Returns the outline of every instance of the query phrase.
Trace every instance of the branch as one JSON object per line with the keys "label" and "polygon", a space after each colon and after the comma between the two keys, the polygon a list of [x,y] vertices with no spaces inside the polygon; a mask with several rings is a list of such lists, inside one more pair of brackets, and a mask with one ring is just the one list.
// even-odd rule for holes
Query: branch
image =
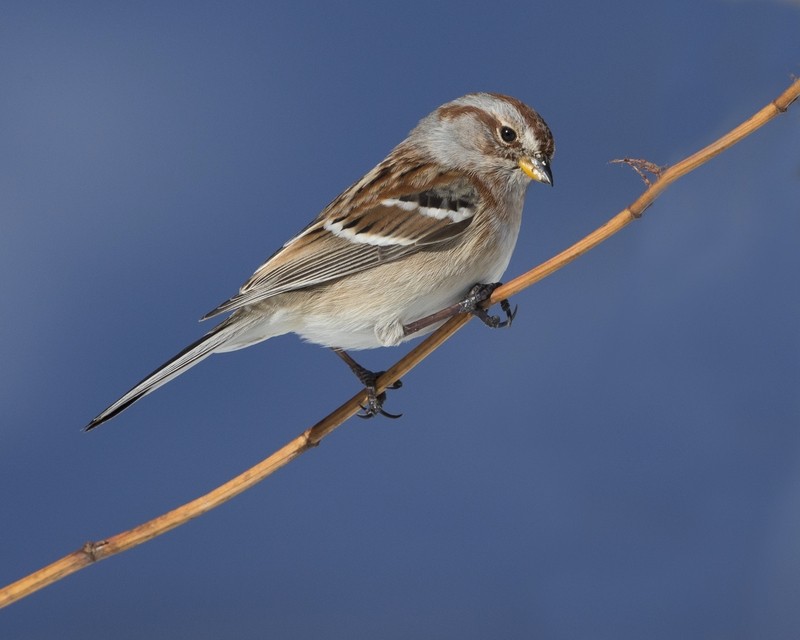
{"label": "branch", "polygon": [[[256,465],[205,495],[140,525],[104,540],[86,543],[82,548],[0,590],[0,609],[89,565],[144,543],[205,513],[255,485],[311,448],[357,412],[366,399],[366,394],[362,391],[310,428]],[[625,160],[641,174],[642,167],[657,178],[634,202],[599,228],[559,254],[495,290],[487,304],[493,304],[514,295],[558,270],[618,232],[643,213],[669,185],[721,153],[785,111],[800,95],[800,79],[797,79],[776,99],[718,140],[665,170],[645,161]],[[459,315],[448,321],[382,375],[376,383],[379,393],[409,372],[470,320],[470,315]],[[652,172],[651,167],[657,167],[660,171]]]}

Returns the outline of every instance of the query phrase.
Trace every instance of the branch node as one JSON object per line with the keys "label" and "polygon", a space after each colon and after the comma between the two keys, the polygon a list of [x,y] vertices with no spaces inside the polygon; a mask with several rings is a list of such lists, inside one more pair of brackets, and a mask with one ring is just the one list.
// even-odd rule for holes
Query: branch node
{"label": "branch node", "polygon": [[[647,174],[650,174],[659,179],[667,167],[658,165],[645,159],[627,158],[615,159],[609,163],[625,164],[633,168],[648,187],[652,186]],[[640,215],[634,217],[640,217]]]}
{"label": "branch node", "polygon": [[[780,114],[786,113],[791,105],[797,100],[799,96],[796,90],[792,91],[795,86],[792,86],[780,96],[770,103],[777,111]],[[798,82],[798,76],[794,74],[790,74],[793,84],[793,85]]]}
{"label": "branch node", "polygon": [[313,428],[305,431],[304,434],[304,439],[305,441],[301,448],[301,452],[314,448],[320,445],[322,439],[316,439],[312,437]]}
{"label": "branch node", "polygon": [[104,540],[97,542],[88,541],[81,548],[82,553],[88,557],[91,562],[96,562],[102,559],[103,555],[103,548],[107,545],[107,541]]}
{"label": "branch node", "polygon": [[793,99],[793,100],[785,105],[783,105],[779,104],[777,100],[773,101],[772,102],[771,104],[775,107],[778,112],[782,114],[787,112],[789,107],[796,98]]}
{"label": "branch node", "polygon": [[645,209],[637,210],[633,209],[629,207],[624,210],[626,211],[635,219],[640,219],[644,216],[643,215]]}

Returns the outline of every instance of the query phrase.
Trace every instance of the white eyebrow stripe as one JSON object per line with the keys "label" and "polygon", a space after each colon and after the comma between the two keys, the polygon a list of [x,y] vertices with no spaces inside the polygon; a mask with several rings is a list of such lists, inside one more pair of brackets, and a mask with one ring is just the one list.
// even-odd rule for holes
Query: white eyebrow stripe
{"label": "white eyebrow stripe", "polygon": [[470,207],[461,207],[454,211],[450,209],[427,207],[422,207],[416,202],[390,198],[382,200],[379,204],[389,207],[397,207],[403,210],[408,211],[416,210],[422,215],[439,220],[449,218],[454,222],[460,222],[474,215],[475,211]]}
{"label": "white eyebrow stripe", "polygon": [[415,244],[416,240],[397,236],[386,236],[378,234],[368,233],[357,233],[351,228],[343,228],[343,222],[325,222],[324,228],[338,237],[357,243],[368,244],[376,246],[406,246]]}

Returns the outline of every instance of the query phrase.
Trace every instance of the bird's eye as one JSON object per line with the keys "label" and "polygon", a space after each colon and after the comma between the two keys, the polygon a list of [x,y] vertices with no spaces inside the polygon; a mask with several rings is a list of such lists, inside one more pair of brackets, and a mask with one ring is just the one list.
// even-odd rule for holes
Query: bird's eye
{"label": "bird's eye", "polygon": [[507,126],[503,126],[500,130],[500,136],[503,141],[507,143],[513,143],[517,138],[517,134],[514,130]]}

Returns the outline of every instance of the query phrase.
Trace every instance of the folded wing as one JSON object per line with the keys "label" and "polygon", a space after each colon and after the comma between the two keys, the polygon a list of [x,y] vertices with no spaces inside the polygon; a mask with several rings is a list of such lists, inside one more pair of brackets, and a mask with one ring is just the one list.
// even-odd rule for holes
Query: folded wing
{"label": "folded wing", "polygon": [[[419,179],[410,184],[400,183],[382,190],[368,200],[359,196],[377,177],[387,180],[378,167],[327,207],[314,222],[266,261],[241,288],[239,293],[207,314],[204,319],[235,310],[281,293],[313,286],[397,260],[423,249],[430,250],[456,239],[473,223],[479,197],[477,189],[465,177],[443,174],[434,176],[423,185],[419,185]],[[376,193],[374,188],[365,191]]]}

